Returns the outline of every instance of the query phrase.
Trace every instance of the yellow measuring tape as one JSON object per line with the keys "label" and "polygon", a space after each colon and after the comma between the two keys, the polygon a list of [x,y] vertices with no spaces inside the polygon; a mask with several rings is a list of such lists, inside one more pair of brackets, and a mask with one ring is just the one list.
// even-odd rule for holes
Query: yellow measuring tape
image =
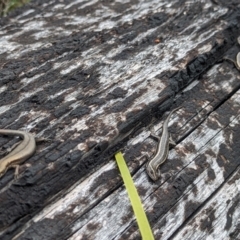
{"label": "yellow measuring tape", "polygon": [[124,183],[128,193],[133,209],[142,237],[143,240],[154,240],[154,237],[150,226],[144,210],[139,196],[137,192],[137,190],[134,184],[127,166],[125,161],[121,152],[114,154]]}

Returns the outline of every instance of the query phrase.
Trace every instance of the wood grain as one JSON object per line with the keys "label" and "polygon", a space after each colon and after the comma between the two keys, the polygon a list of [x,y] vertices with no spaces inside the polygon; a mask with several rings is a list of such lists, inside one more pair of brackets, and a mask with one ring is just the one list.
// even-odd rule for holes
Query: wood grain
{"label": "wood grain", "polygon": [[[143,203],[156,239],[239,239],[238,207],[239,197],[237,189],[239,178],[239,102],[240,74],[233,64],[222,60],[224,56],[235,58],[240,48],[238,42],[240,13],[238,3],[205,0],[200,2],[192,1],[92,1],[34,1],[0,20],[0,81],[0,127],[25,130],[52,139],[51,143],[42,143],[37,148],[37,152],[20,167],[20,178],[14,181],[13,171],[9,170],[0,181],[0,235],[2,239],[140,239],[139,231],[113,156],[117,150],[122,149]],[[145,162],[155,154],[156,142],[149,137],[150,131],[160,135],[162,123],[168,111],[178,106],[182,107],[171,119],[169,129],[178,145],[170,150],[169,158],[161,168],[162,178],[154,184],[146,175]],[[0,145],[4,149],[12,145],[15,140],[0,136]]]}

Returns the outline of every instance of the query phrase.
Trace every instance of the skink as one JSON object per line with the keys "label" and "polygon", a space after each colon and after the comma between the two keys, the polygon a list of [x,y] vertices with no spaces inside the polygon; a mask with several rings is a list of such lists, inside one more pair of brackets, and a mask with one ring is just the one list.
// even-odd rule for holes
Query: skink
{"label": "skink", "polygon": [[22,138],[23,140],[16,148],[7,155],[1,159],[0,160],[0,178],[4,175],[9,168],[15,168],[15,178],[17,177],[19,164],[20,164],[33,155],[36,149],[36,144],[34,136],[32,134],[22,131],[6,129],[0,129],[0,134],[18,136]]}
{"label": "skink", "polygon": [[[236,56],[236,60],[233,60],[227,57],[222,58],[226,60],[227,60],[233,63],[234,63],[235,67],[239,70],[240,70],[240,52],[238,52]],[[238,37],[237,39],[239,46],[240,44],[240,37]]]}
{"label": "skink", "polygon": [[168,124],[172,113],[179,109],[181,107],[174,109],[170,112],[170,113],[165,121],[164,121],[162,129],[162,134],[161,138],[158,136],[151,133],[151,136],[155,138],[159,141],[158,144],[156,153],[154,157],[147,163],[146,168],[147,173],[152,180],[155,181],[160,177],[160,173],[158,170],[159,166],[165,162],[168,156],[169,150],[169,142],[173,143],[174,142],[170,139],[170,135],[168,131]]}

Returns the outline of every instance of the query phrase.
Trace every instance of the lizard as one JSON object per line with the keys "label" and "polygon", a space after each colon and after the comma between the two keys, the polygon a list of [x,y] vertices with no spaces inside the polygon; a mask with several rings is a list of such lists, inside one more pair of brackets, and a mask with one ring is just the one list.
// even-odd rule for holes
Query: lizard
{"label": "lizard", "polygon": [[181,107],[179,107],[172,110],[166,119],[163,124],[162,130],[162,134],[161,138],[158,136],[151,133],[150,137],[151,136],[159,141],[158,142],[157,150],[154,157],[147,163],[146,168],[147,173],[152,180],[155,181],[160,177],[160,173],[158,170],[159,166],[165,162],[168,156],[169,150],[169,143],[176,145],[170,137],[170,133],[168,131],[168,125],[170,118],[173,113],[174,112],[180,108]]}
{"label": "lizard", "polygon": [[36,144],[35,137],[31,134],[23,131],[7,129],[0,129],[0,134],[6,135],[17,136],[21,137],[23,140],[19,143],[17,147],[16,147],[7,155],[1,159],[0,160],[0,178],[6,173],[9,168],[15,168],[15,180],[18,176],[18,173],[19,165],[34,154],[36,149]]}
{"label": "lizard", "polygon": [[[236,60],[231,59],[227,57],[222,58],[225,60],[231,61],[230,62],[234,63],[235,67],[239,70],[240,70],[240,52],[238,52],[236,56]],[[240,44],[240,37],[238,37],[237,39],[239,46]]]}

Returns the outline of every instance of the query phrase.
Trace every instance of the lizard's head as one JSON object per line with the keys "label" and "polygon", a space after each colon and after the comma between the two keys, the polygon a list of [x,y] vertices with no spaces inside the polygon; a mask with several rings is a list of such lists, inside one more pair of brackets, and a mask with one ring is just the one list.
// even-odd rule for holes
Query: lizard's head
{"label": "lizard's head", "polygon": [[158,176],[157,171],[155,171],[149,163],[147,163],[146,168],[147,173],[150,178],[154,181],[157,181],[159,177],[159,174]]}

